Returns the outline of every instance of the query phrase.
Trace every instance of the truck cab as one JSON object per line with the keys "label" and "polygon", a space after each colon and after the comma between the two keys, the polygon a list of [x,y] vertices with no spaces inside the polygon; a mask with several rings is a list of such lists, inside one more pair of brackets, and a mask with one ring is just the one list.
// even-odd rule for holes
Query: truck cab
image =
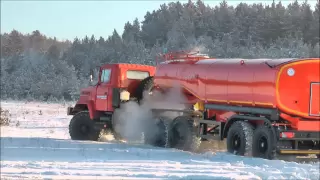
{"label": "truck cab", "polygon": [[155,72],[155,67],[151,66],[144,65],[130,64],[107,64],[100,67],[97,79],[97,83],[93,86],[88,87],[81,90],[80,97],[76,104],[74,108],[70,107],[68,109],[68,115],[73,115],[78,112],[85,109],[89,110],[91,119],[95,118],[91,115],[93,111],[112,112],[115,108],[119,106],[120,97],[122,92],[125,92],[130,95],[128,100],[136,98],[136,90],[140,82],[144,79],[153,76]]}
{"label": "truck cab", "polygon": [[70,123],[69,131],[72,139],[85,140],[91,139],[96,140],[96,134],[93,138],[89,138],[89,134],[81,136],[80,132],[82,128],[79,124],[84,124],[88,127],[84,129],[92,128],[96,124],[101,124],[102,119],[110,120],[116,108],[119,108],[122,102],[141,99],[141,95],[143,90],[144,84],[142,84],[147,79],[154,76],[155,71],[155,67],[146,65],[121,63],[119,64],[106,64],[100,67],[99,70],[98,77],[93,77],[91,73],[91,82],[93,78],[97,78],[97,83],[88,87],[84,88],[80,90],[80,96],[74,107],[68,107],[67,111],[67,115],[74,115]]}
{"label": "truck cab", "polygon": [[120,98],[120,92],[125,92],[129,93],[129,100],[135,98],[135,91],[141,80],[154,75],[155,69],[151,66],[140,65],[130,64],[108,64],[101,67],[99,75],[99,79],[96,88],[96,100],[95,107],[97,111],[108,111],[113,112],[114,108],[119,106],[115,100]]}

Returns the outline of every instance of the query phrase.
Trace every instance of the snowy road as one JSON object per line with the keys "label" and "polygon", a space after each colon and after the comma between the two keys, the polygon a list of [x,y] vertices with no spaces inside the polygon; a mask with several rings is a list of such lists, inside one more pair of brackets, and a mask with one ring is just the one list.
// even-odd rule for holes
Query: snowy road
{"label": "snowy road", "polygon": [[211,153],[195,154],[172,149],[157,148],[144,145],[127,144],[119,142],[93,142],[71,141],[68,132],[68,125],[70,117],[65,115],[66,111],[65,106],[56,104],[25,103],[3,103],[2,101],[1,106],[6,109],[9,109],[12,114],[12,123],[10,127],[1,127],[1,179],[21,179],[25,178],[36,179],[140,179],[149,178],[153,179],[263,179],[310,179],[314,180],[319,179],[320,174],[319,172],[320,164],[316,163],[302,164],[277,160],[272,161],[260,159],[239,157],[225,153]]}

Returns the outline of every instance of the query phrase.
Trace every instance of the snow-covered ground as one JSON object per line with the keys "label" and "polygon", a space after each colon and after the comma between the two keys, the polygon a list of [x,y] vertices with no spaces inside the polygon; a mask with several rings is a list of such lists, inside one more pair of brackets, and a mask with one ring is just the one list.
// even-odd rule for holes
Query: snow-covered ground
{"label": "snow-covered ground", "polygon": [[58,104],[32,103],[1,102],[2,108],[10,110],[12,122],[10,126],[1,128],[1,179],[98,179],[177,179],[246,179],[310,179],[314,180],[319,179],[320,175],[319,170],[320,166],[319,162],[315,163],[303,164],[278,160],[272,161],[254,158],[248,158],[235,156],[224,152],[215,153],[209,152],[198,154],[171,149],[156,148],[145,145],[133,144],[127,144],[119,142],[103,142],[71,141],[68,132],[68,125],[71,117],[66,116],[66,106]]}

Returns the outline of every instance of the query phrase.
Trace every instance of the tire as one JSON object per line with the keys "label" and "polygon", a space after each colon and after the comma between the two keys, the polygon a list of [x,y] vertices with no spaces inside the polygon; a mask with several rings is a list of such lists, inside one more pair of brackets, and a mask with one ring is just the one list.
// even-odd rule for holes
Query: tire
{"label": "tire", "polygon": [[272,127],[270,128],[264,125],[259,125],[255,130],[253,136],[253,142],[252,146],[253,156],[254,157],[262,158],[271,160],[275,158],[276,147],[275,146],[276,142],[274,142],[274,135],[271,129]]}
{"label": "tire", "polygon": [[[227,137],[227,150],[228,152],[236,155],[245,156],[251,156],[252,154],[252,143],[253,127],[250,123],[242,121],[235,121],[231,126],[228,132]],[[240,143],[237,142],[241,141],[240,142]]]}
{"label": "tire", "polygon": [[153,128],[149,128],[144,131],[144,136],[143,138],[144,144],[147,144],[158,147],[163,147],[163,148],[167,147],[168,132],[169,122],[171,122],[171,120],[165,117],[158,117],[154,125],[148,126]]}
{"label": "tire", "polygon": [[95,129],[94,128],[94,121],[90,119],[89,113],[86,111],[82,111],[73,116],[73,117],[70,122],[69,127],[69,133],[72,140],[87,140],[96,141],[98,140],[100,135],[100,131]]}
{"label": "tire", "polygon": [[201,143],[201,138],[197,136],[197,132],[195,127],[193,126],[194,121],[191,117],[185,116],[179,116],[173,120],[169,125],[167,130],[168,132],[168,137],[166,145],[166,147],[170,148],[174,148],[186,151],[190,151],[193,152],[197,151]]}
{"label": "tire", "polygon": [[153,87],[153,78],[154,77],[150,76],[146,78],[141,81],[137,87],[135,92],[135,96],[137,99],[139,103],[143,98],[143,95],[145,91],[150,92]]}

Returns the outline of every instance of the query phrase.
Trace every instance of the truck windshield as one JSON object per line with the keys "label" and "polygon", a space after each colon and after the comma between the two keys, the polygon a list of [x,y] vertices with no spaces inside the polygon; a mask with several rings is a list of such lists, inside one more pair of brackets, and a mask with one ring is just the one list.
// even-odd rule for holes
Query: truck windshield
{"label": "truck windshield", "polygon": [[102,71],[101,78],[101,82],[104,83],[108,83],[110,80],[111,73],[111,69],[103,69]]}
{"label": "truck windshield", "polygon": [[129,70],[126,72],[127,79],[137,79],[141,80],[139,79],[145,79],[143,78],[149,77],[149,72],[145,71]]}

